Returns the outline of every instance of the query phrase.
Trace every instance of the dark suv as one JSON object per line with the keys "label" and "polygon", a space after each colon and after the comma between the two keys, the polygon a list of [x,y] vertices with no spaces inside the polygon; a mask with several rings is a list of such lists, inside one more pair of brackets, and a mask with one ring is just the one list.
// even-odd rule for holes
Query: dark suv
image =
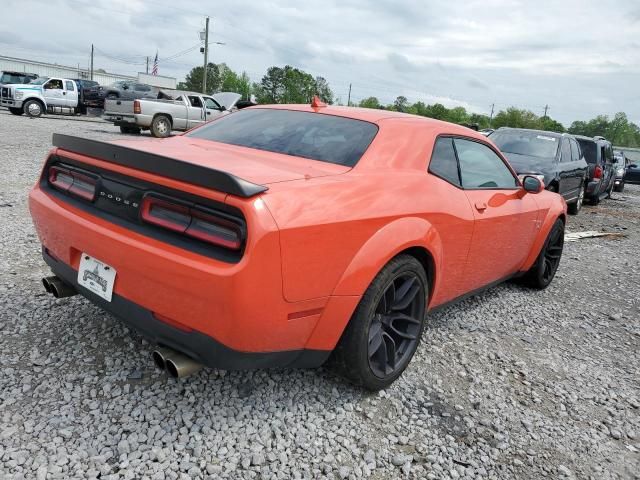
{"label": "dark suv", "polygon": [[569,214],[577,214],[581,209],[584,197],[588,166],[578,143],[571,135],[552,132],[524,129],[502,127],[492,133],[489,137],[505,155],[520,177],[527,175],[534,175],[544,182],[546,189],[558,193],[563,196],[568,205]]}
{"label": "dark suv", "polygon": [[603,197],[609,198],[614,187],[615,175],[615,170],[612,144],[603,137],[595,137],[575,136],[583,151],[585,158],[589,165],[588,181],[585,193],[585,196],[592,204],[597,205]]}
{"label": "dark suv", "polygon": [[110,99],[131,100],[143,98],[156,98],[158,91],[158,89],[149,85],[137,83],[129,81],[117,81],[107,87],[104,87],[100,94],[103,99]]}

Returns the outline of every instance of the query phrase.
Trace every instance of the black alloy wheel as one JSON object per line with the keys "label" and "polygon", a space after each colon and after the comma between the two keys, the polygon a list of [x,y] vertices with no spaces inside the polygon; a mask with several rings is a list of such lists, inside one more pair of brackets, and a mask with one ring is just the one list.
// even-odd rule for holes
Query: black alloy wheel
{"label": "black alloy wheel", "polygon": [[340,373],[354,383],[373,391],[379,390],[387,387],[401,375],[409,363],[418,346],[425,322],[428,293],[428,284],[426,272],[422,264],[414,256],[403,254],[396,257],[386,264],[373,280],[362,297],[332,355],[332,360]]}
{"label": "black alloy wheel", "polygon": [[561,219],[557,219],[551,229],[536,261],[523,278],[524,282],[531,287],[539,289],[544,289],[550,284],[554,277],[558,268],[562,256],[564,244],[564,224]]}
{"label": "black alloy wheel", "polygon": [[373,373],[380,378],[384,378],[395,373],[398,368],[404,368],[407,362],[405,358],[415,350],[421,331],[425,305],[424,289],[418,276],[412,272],[407,272],[399,275],[390,282],[379,300],[369,327],[368,343],[368,351],[369,365]]}

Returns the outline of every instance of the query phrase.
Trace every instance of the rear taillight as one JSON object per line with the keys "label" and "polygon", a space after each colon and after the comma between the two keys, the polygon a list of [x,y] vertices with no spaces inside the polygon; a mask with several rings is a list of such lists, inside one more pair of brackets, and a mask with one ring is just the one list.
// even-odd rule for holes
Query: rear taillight
{"label": "rear taillight", "polygon": [[141,211],[141,217],[144,222],[154,225],[215,245],[234,250],[240,250],[244,240],[244,228],[240,223],[226,217],[221,213],[208,210],[203,207],[183,205],[168,199],[163,199],[152,196],[147,196],[142,200]]}
{"label": "rear taillight", "polygon": [[601,179],[603,176],[603,170],[601,166],[599,165],[597,165],[594,170],[594,178],[597,179]]}
{"label": "rear taillight", "polygon": [[57,190],[82,198],[88,201],[94,201],[96,193],[97,179],[83,173],[58,166],[51,166],[49,170],[48,180],[50,185]]}
{"label": "rear taillight", "polygon": [[140,100],[134,100],[133,106],[133,110],[134,114],[141,114],[141,105],[139,101]]}

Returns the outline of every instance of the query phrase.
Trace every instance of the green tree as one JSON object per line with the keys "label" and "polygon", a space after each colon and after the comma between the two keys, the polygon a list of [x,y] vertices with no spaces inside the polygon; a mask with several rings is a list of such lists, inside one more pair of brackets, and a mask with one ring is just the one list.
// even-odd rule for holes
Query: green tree
{"label": "green tree", "polygon": [[[202,92],[203,74],[204,70],[203,66],[194,67],[194,68],[186,76],[185,81],[178,84],[177,88],[181,90],[185,90],[197,92]],[[220,75],[220,67],[213,63],[209,63],[207,70],[207,93],[210,93],[220,91],[221,80]]]}
{"label": "green tree", "polygon": [[492,123],[493,127],[497,128],[505,126],[516,128],[528,128],[535,129],[539,128],[538,116],[528,110],[518,109],[514,107],[510,107],[505,111],[500,111],[495,117]]}
{"label": "green tree", "polygon": [[269,68],[259,84],[255,84],[256,96],[260,103],[309,103],[314,95],[318,95],[325,103],[333,103],[333,93],[330,88],[328,82],[322,77],[314,77],[308,73],[288,65],[282,68],[275,66]]}
{"label": "green tree", "polygon": [[372,96],[364,99],[359,102],[358,106],[364,108],[379,109],[383,108],[379,101],[377,97]]}
{"label": "green tree", "polygon": [[395,110],[399,112],[404,112],[407,110],[408,106],[408,99],[404,96],[398,96],[395,100],[393,104],[393,110]]}

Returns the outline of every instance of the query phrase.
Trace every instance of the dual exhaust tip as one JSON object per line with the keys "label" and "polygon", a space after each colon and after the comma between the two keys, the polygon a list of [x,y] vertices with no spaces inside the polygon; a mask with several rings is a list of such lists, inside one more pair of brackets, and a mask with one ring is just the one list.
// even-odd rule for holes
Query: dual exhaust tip
{"label": "dual exhaust tip", "polygon": [[[154,363],[159,369],[164,370],[173,378],[182,378],[197,372],[202,368],[202,364],[195,361],[188,357],[168,348],[158,348],[152,352],[152,358]],[[75,288],[62,280],[56,276],[50,276],[42,278],[43,285],[47,293],[51,294],[56,298],[63,298],[73,296],[78,293]]]}
{"label": "dual exhaust tip", "polygon": [[56,298],[63,298],[73,296],[78,293],[74,287],[66,283],[56,276],[51,276],[42,278],[42,282],[46,292],[52,294]]}
{"label": "dual exhaust tip", "polygon": [[168,348],[158,348],[152,352],[152,358],[154,363],[158,368],[167,372],[170,377],[177,378],[182,378],[197,372],[202,368],[202,364],[195,361],[188,357]]}

